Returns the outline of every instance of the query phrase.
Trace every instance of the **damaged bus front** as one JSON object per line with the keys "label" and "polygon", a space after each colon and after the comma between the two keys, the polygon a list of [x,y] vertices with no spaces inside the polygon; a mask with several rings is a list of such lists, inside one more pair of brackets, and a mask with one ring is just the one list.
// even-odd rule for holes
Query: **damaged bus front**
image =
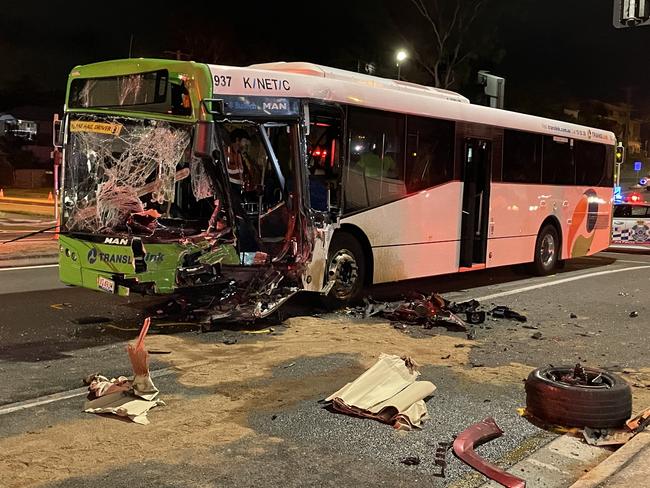
{"label": "damaged bus front", "polygon": [[298,99],[266,100],[214,97],[210,73],[204,64],[149,60],[123,60],[76,67],[70,75],[63,132],[63,177],[59,203],[61,207],[60,250],[60,278],[65,283],[122,295],[134,292],[151,294],[186,293],[203,298],[205,319],[267,316],[298,290],[327,291],[324,274],[328,240],[331,230],[328,215],[315,220],[305,201],[305,148],[301,141],[301,104]]}

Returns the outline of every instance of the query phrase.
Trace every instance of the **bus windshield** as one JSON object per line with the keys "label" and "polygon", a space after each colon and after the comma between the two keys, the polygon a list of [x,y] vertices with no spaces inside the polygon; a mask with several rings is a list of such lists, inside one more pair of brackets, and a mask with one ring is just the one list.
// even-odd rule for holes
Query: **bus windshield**
{"label": "bus windshield", "polygon": [[[214,193],[201,161],[191,157],[191,126],[160,121],[131,119],[108,116],[76,116],[70,119],[69,142],[66,153],[63,195],[63,223],[68,231],[109,234],[125,232],[150,235],[156,231],[159,237],[174,237],[180,232],[185,234],[199,232],[201,221],[209,218],[211,209],[201,201]],[[163,226],[155,225],[156,220]]]}

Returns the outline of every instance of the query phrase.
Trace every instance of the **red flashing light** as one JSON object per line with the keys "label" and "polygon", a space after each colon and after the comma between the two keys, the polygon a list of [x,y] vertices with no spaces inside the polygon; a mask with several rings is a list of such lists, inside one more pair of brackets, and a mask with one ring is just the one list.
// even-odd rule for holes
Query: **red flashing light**
{"label": "red flashing light", "polygon": [[625,198],[626,201],[632,203],[639,203],[643,202],[643,198],[637,193],[632,193]]}

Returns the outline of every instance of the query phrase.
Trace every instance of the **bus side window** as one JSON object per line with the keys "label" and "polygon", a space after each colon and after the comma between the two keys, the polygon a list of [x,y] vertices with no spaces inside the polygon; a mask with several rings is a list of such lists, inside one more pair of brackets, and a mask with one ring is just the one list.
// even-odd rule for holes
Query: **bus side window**
{"label": "bus side window", "polygon": [[352,211],[375,206],[402,198],[407,193],[404,181],[404,143],[405,115],[388,112],[351,107],[349,113],[349,134],[350,156],[348,167],[345,172],[345,211]]}
{"label": "bus side window", "polygon": [[408,192],[411,193],[429,188],[453,180],[454,152],[454,139],[455,127],[453,122],[421,117],[409,116],[407,120],[407,146],[405,179]]}

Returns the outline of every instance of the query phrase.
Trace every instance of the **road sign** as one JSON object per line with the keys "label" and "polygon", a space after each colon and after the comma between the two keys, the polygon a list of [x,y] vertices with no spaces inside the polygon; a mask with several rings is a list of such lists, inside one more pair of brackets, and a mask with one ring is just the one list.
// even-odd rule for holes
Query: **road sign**
{"label": "road sign", "polygon": [[634,164],[634,171],[641,171],[642,167],[642,162],[640,161],[635,161]]}

